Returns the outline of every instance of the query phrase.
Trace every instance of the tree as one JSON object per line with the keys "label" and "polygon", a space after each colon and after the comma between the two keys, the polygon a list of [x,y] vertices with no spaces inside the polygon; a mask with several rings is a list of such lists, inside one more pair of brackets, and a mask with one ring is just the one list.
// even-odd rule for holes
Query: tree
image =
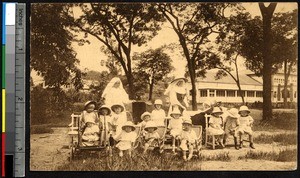
{"label": "tree", "polygon": [[49,87],[54,88],[59,91],[61,86],[64,85],[69,84],[71,77],[71,84],[72,82],[77,90],[82,87],[81,78],[82,73],[76,66],[79,62],[77,58],[76,59],[76,54],[71,46],[73,36],[65,27],[66,20],[62,16],[62,12],[65,6],[61,4],[33,4],[31,10],[30,42],[31,48],[30,53],[31,57],[30,62],[31,68],[35,70],[40,75],[44,78],[45,82]]}
{"label": "tree", "polygon": [[[239,75],[238,58],[241,57],[241,52],[243,45],[241,40],[245,34],[245,29],[246,25],[250,19],[250,13],[244,13],[240,12],[234,16],[230,16],[224,27],[227,34],[220,34],[216,39],[216,44],[218,44],[218,52],[214,52],[214,53],[207,56],[210,56],[208,63],[209,68],[216,68],[220,70],[216,73],[216,78],[219,79],[225,76],[229,75],[236,83],[238,88],[239,94],[242,99],[242,103],[245,104],[244,96],[242,92]],[[231,74],[234,70],[235,74]]]}
{"label": "tree", "polygon": [[[118,61],[121,65],[125,73],[129,87],[129,97],[132,99],[134,95],[132,68],[132,58],[131,54],[133,45],[137,45],[140,46],[144,44],[155,36],[160,28],[159,24],[163,19],[154,7],[153,4],[139,3],[130,4],[126,3],[102,4],[104,3],[90,3],[88,4],[76,4],[74,8],[71,6],[65,14],[69,21],[70,29],[77,33],[82,31],[85,35],[85,39],[80,39],[83,43],[88,42],[86,38],[90,35],[94,37],[102,43]],[[77,19],[74,14],[74,11],[80,11],[80,15]]]}
{"label": "tree", "polygon": [[[283,92],[284,106],[286,108],[288,107],[287,103],[288,89],[287,91],[288,85],[288,79],[293,69],[296,66],[297,62],[298,40],[297,34],[298,28],[298,12],[299,11],[295,10],[294,11],[285,13],[280,13],[274,14],[272,27],[274,32],[274,46],[275,50],[272,51],[276,54],[273,55],[280,59],[278,61],[282,62],[284,73],[284,88]],[[290,94],[290,96],[292,95],[294,94]]]}
{"label": "tree", "polygon": [[148,84],[150,89],[149,94],[148,100],[152,99],[153,88],[155,84],[159,81],[163,79],[163,77],[167,75],[172,69],[170,56],[163,51],[165,47],[160,47],[160,48],[148,50],[140,54],[134,56],[133,59],[137,61],[137,65],[136,70],[137,70],[138,78],[142,78],[142,81],[147,81]]}
{"label": "tree", "polygon": [[203,75],[204,71],[198,70],[201,72],[197,73],[196,72],[197,69],[204,69],[206,64],[204,60],[205,55],[203,55],[205,50],[205,46],[209,41],[208,37],[214,33],[219,33],[223,31],[221,27],[225,19],[225,10],[236,5],[232,3],[162,3],[158,4],[158,8],[170,24],[177,35],[185,57],[187,61],[187,64],[192,86],[192,106],[193,110],[197,110],[196,92],[196,85],[195,83],[196,75]]}
{"label": "tree", "polygon": [[272,42],[272,37],[271,22],[275,8],[276,8],[277,3],[271,3],[267,8],[263,3],[259,3],[259,7],[262,15],[263,21],[263,50],[262,54],[263,58],[263,89],[264,93],[263,98],[264,105],[263,106],[263,120],[267,120],[271,118],[272,116],[272,109],[271,96],[272,84],[271,80],[272,70],[272,58],[271,54]]}

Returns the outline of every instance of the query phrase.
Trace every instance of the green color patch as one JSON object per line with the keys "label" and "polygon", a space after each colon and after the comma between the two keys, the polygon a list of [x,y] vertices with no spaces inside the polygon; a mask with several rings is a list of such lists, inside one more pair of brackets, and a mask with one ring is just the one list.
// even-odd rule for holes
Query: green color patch
{"label": "green color patch", "polygon": [[5,45],[2,45],[2,89],[5,89]]}

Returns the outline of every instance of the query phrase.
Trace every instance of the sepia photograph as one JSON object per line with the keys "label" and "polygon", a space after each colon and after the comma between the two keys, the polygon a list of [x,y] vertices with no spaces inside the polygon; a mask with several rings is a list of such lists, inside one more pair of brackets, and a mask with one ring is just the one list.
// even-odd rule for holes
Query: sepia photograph
{"label": "sepia photograph", "polygon": [[30,10],[30,171],[258,171],[291,171],[297,169],[298,107],[297,103],[298,59],[298,3],[274,2],[270,3],[256,2],[247,3],[223,2],[135,3],[73,3],[31,3]]}

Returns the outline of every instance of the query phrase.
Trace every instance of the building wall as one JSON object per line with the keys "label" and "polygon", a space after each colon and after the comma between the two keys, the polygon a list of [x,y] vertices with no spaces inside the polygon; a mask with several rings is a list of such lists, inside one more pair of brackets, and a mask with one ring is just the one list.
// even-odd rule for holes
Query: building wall
{"label": "building wall", "polygon": [[[276,74],[272,76],[272,102],[277,103],[283,102],[284,94],[283,89],[284,91],[284,75],[282,74]],[[288,86],[287,88],[288,92],[288,96],[287,101],[290,102],[297,102],[297,75],[290,75],[289,79],[288,80]]]}

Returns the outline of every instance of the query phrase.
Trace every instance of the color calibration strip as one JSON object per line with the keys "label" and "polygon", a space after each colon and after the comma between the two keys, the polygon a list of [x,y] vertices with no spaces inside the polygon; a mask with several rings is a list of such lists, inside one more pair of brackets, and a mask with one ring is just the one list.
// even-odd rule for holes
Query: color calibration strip
{"label": "color calibration strip", "polygon": [[2,127],[2,131],[1,135],[2,139],[1,148],[2,154],[1,152],[2,157],[1,158],[1,174],[3,178],[5,175],[5,123],[6,119],[5,112],[6,112],[5,107],[5,101],[6,103],[5,96],[6,96],[5,91],[5,51],[6,35],[5,28],[6,22],[5,24],[6,14],[6,3],[3,3],[2,6],[2,22],[1,26],[2,30],[2,68]]}

